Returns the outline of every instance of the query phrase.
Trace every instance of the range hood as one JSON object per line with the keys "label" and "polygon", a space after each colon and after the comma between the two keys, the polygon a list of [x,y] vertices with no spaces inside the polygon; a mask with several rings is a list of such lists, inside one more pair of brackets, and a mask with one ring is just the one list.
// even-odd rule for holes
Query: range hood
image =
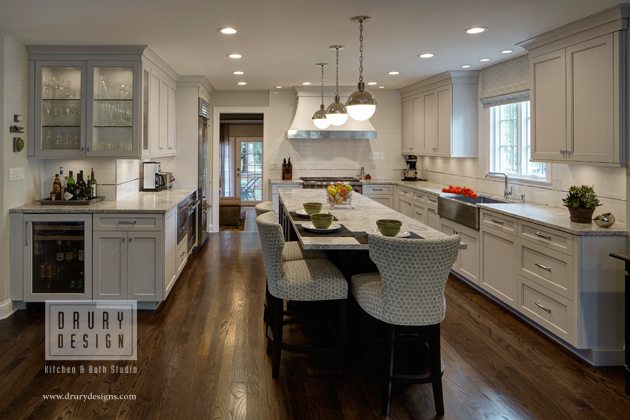
{"label": "range hood", "polygon": [[[297,103],[294,118],[287,132],[287,139],[376,139],[377,133],[369,120],[365,121],[356,121],[351,118],[343,125],[338,127],[332,125],[326,129],[317,129],[312,122],[312,116],[319,108],[321,103],[320,88],[295,88]],[[325,90],[324,97],[324,102],[325,106],[334,101],[334,89],[330,88]],[[344,89],[340,89],[340,98],[344,101],[355,89],[349,87]]]}

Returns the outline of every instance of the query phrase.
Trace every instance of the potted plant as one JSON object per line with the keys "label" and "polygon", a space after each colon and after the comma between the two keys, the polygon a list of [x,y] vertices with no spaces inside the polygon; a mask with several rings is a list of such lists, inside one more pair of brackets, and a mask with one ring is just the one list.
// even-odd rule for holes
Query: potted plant
{"label": "potted plant", "polygon": [[574,185],[570,187],[567,197],[563,199],[564,206],[568,207],[570,214],[570,220],[579,223],[591,223],[594,210],[601,204],[595,193],[593,186],[585,185],[578,186]]}

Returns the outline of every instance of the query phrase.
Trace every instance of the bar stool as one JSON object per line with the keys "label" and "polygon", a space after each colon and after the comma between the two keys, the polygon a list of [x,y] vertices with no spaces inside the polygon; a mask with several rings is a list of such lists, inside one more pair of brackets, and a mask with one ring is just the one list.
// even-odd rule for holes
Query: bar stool
{"label": "bar stool", "polygon": [[[285,245],[281,225],[277,222],[273,213],[269,212],[257,217],[256,221],[258,228],[262,247],[267,278],[269,312],[268,316],[273,338],[268,338],[268,342],[272,355],[272,378],[278,378],[282,350],[304,352],[312,349],[301,346],[290,345],[283,342],[283,326],[295,320],[285,320],[284,301],[338,301],[340,311],[340,341],[339,346],[345,361],[346,347],[348,282],[336,266],[326,259],[304,259],[292,261],[283,261],[283,249]],[[330,350],[330,348],[319,348],[319,350]]]}
{"label": "bar stool", "polygon": [[[378,267],[379,273],[365,273],[352,276],[352,292],[358,304],[366,313],[388,325],[386,357],[386,369],[382,403],[382,414],[388,416],[392,381],[403,380],[407,382],[432,384],[436,412],[440,415],[444,415],[444,408],[441,377],[442,369],[440,350],[440,324],[445,315],[445,300],[444,291],[450,270],[458,255],[460,240],[458,235],[432,240],[392,238],[369,235],[369,256]],[[396,326],[418,326],[426,333],[430,364],[430,375],[410,375],[394,374],[394,352],[396,336]]]}
{"label": "bar stool", "polygon": [[272,202],[270,201],[265,201],[259,203],[255,205],[255,208],[256,216],[258,216],[264,213],[268,212],[272,212],[273,210]]}

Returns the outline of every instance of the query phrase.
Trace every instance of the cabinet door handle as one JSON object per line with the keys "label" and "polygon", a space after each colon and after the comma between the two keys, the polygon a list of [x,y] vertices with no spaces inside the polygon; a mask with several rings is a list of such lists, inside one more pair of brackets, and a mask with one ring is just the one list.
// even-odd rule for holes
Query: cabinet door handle
{"label": "cabinet door handle", "polygon": [[504,222],[499,220],[493,219],[490,220],[495,224],[497,224],[503,226],[504,224]]}
{"label": "cabinet door handle", "polygon": [[29,243],[29,221],[26,221],[25,224],[25,235],[24,239],[25,247],[27,247]]}
{"label": "cabinet door handle", "polygon": [[551,272],[551,267],[541,264],[537,262],[534,265],[549,272]]}
{"label": "cabinet door handle", "polygon": [[437,147],[433,147],[432,150],[436,151],[439,149]]}
{"label": "cabinet door handle", "polygon": [[124,243],[125,242],[125,238],[123,238],[125,237],[121,238],[121,242]]}
{"label": "cabinet door handle", "polygon": [[381,188],[372,188],[372,191],[383,191],[383,189]]}
{"label": "cabinet door handle", "polygon": [[129,238],[128,242],[132,242],[133,239],[131,238]]}
{"label": "cabinet door handle", "polygon": [[427,211],[434,213],[436,213],[436,210],[432,208],[428,208]]}
{"label": "cabinet door handle", "polygon": [[429,199],[428,201],[435,204],[436,202],[437,204],[437,200],[433,199]]}
{"label": "cabinet door handle", "polygon": [[84,151],[84,147],[82,145],[80,148],[80,151]]}
{"label": "cabinet door handle", "polygon": [[566,150],[562,149],[560,149],[560,154],[564,156],[566,152]]}
{"label": "cabinet door handle", "polygon": [[118,224],[123,225],[134,225],[138,222],[135,220],[128,221],[126,220],[120,220],[118,223]]}
{"label": "cabinet door handle", "polygon": [[551,236],[545,235],[542,233],[536,230],[535,235],[546,240],[551,241]]}
{"label": "cabinet door handle", "polygon": [[551,309],[544,306],[538,301],[536,301],[535,304],[537,306],[548,313],[551,314]]}
{"label": "cabinet door handle", "polygon": [[86,148],[88,153],[89,151],[90,153],[90,147],[89,146]]}

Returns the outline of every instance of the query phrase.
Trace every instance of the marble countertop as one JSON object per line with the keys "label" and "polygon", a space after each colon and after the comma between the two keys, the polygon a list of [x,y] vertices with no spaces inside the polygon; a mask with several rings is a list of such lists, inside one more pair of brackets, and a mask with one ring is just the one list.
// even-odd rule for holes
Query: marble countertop
{"label": "marble countertop", "polygon": [[61,214],[82,213],[134,213],[138,212],[147,213],[165,213],[174,207],[192,193],[196,191],[197,187],[191,187],[187,188],[176,188],[168,190],[156,192],[144,192],[140,191],[116,201],[103,201],[87,205],[42,205],[36,202],[19,207],[10,209],[10,212],[17,213],[57,213]]}
{"label": "marble countertop", "polygon": [[298,179],[291,180],[273,179],[270,178],[269,181],[272,184],[302,184],[303,182],[302,180]]}
{"label": "marble countertop", "polygon": [[[346,206],[337,206],[331,210],[326,198],[326,192],[322,189],[283,189],[278,192],[285,207],[290,213],[303,208],[303,202],[322,202],[324,211],[329,211],[337,218],[339,222],[352,232],[376,233],[376,219],[397,219],[402,221],[401,231],[413,232],[427,239],[442,238],[447,235],[364,196],[360,194],[353,194],[352,203],[353,209]],[[304,249],[337,250],[357,250],[368,249],[368,245],[359,243],[354,237],[331,237],[324,234],[313,236],[303,237],[298,232],[298,238]],[[291,219],[293,225],[311,222],[307,219]]]}

